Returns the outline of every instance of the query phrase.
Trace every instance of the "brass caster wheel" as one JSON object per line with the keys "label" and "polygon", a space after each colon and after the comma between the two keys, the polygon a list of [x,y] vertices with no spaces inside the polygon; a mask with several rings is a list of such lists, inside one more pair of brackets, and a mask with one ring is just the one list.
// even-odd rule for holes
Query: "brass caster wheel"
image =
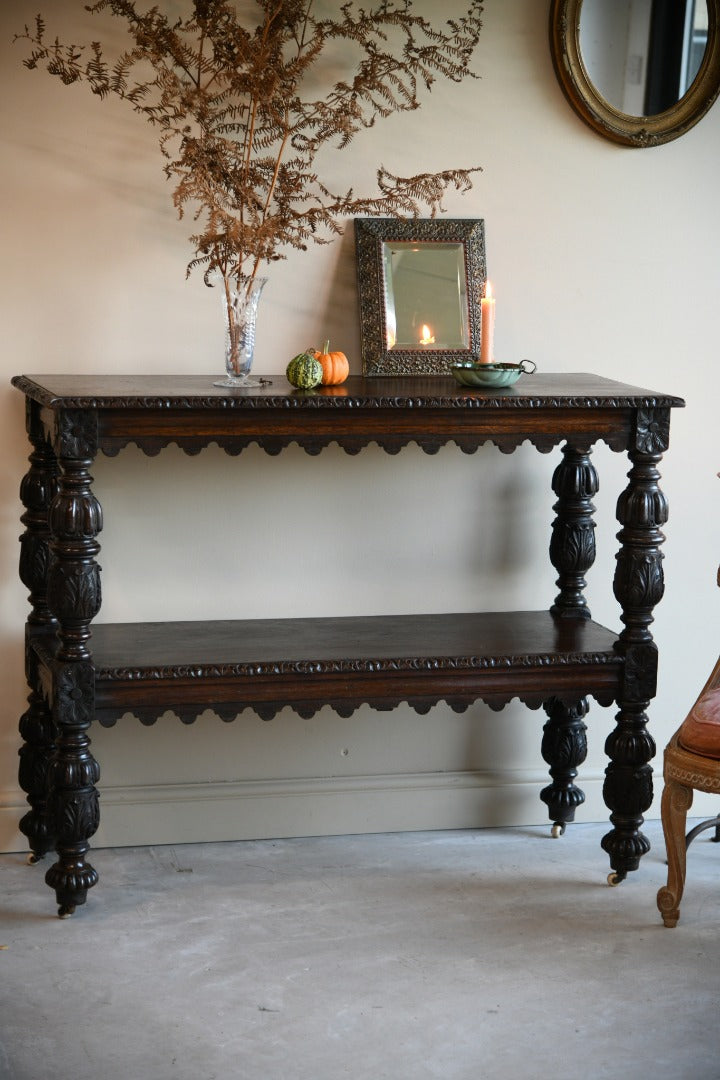
{"label": "brass caster wheel", "polygon": [[41,860],[41,856],[39,856],[33,852],[30,852],[27,856],[27,864],[32,866],[37,864]]}
{"label": "brass caster wheel", "polygon": [[551,828],[551,836],[555,839],[559,838],[564,835],[566,828],[565,823],[559,822],[555,822]]}
{"label": "brass caster wheel", "polygon": [[61,919],[65,919],[70,917],[75,911],[75,905],[61,905],[58,910],[58,917]]}
{"label": "brass caster wheel", "polygon": [[625,878],[625,874],[619,873],[621,872],[612,871],[608,875],[607,880],[608,886],[614,887],[620,884]]}

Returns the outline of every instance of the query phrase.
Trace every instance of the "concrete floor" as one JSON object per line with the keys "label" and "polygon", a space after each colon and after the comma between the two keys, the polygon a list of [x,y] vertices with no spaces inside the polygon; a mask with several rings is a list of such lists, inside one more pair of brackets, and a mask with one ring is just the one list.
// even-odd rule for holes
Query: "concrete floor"
{"label": "concrete floor", "polygon": [[649,821],[646,830],[654,846],[639,870],[617,889],[606,886],[606,856],[598,849],[605,825],[575,825],[558,841],[541,828],[342,837],[95,851],[93,860],[102,880],[73,919],[59,921],[41,866],[30,868],[19,855],[0,856],[3,901],[0,923],[0,1077],[9,1080],[375,1080],[578,1080],[717,1080],[720,1076],[720,889],[720,851],[705,832],[690,848],[688,884],[677,929],[662,927],[654,894],[666,878],[660,823]]}

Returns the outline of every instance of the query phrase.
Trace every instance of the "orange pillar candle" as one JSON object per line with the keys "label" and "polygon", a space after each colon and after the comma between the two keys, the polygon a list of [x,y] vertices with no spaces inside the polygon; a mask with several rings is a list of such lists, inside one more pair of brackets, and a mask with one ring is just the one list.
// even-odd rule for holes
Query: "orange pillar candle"
{"label": "orange pillar candle", "polygon": [[495,316],[495,300],[493,296],[490,282],[486,280],[485,295],[481,300],[481,343],[480,364],[494,364],[494,338]]}

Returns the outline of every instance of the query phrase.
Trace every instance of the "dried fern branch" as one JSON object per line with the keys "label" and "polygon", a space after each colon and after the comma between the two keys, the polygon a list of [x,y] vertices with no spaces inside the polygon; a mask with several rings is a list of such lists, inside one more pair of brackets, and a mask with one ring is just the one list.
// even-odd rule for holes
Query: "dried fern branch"
{"label": "dried fern branch", "polygon": [[[124,21],[131,45],[111,62],[98,41],[85,46],[49,41],[42,16],[15,38],[29,41],[28,69],[43,66],[65,84],[84,82],[100,99],[115,94],[157,128],[167,176],[174,184],[173,200],[181,218],[188,210],[199,227],[191,238],[195,251],[187,269],[219,270],[226,279],[232,275],[252,281],[262,263],[284,257],[282,248],[305,249],[310,241],[324,243],[340,230],[339,219],[353,215],[418,216],[424,208],[434,217],[448,188],[467,191],[476,168],[454,169],[402,178],[381,167],[377,173],[379,192],[374,198],[330,192],[314,171],[314,159],[325,144],[345,148],[359,131],[394,113],[419,108],[419,91],[430,90],[437,77],[458,81],[474,76],[469,65],[481,31],[481,0],[470,0],[465,14],[438,27],[413,12],[411,0],[384,0],[371,8],[357,7],[353,0],[341,4],[337,18],[315,17],[312,0],[255,0],[258,18],[254,26],[241,25],[232,0],[193,0],[190,16],[171,20],[156,6],[142,12],[135,0],[97,0],[86,9],[95,15],[104,11]],[[304,92],[324,51],[339,42],[356,57],[353,71],[319,98]]]}

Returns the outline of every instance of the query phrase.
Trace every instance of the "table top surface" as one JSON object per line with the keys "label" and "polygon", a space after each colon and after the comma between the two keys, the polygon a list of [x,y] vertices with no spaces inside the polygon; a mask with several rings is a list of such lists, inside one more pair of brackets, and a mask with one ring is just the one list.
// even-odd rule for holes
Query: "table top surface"
{"label": "table top surface", "polygon": [[523,375],[515,386],[498,389],[471,389],[459,386],[451,376],[374,377],[351,376],[340,386],[326,386],[307,391],[293,389],[283,375],[260,376],[265,382],[258,388],[237,389],[214,386],[212,374],[85,374],[17,375],[11,383],[31,399],[51,409],[298,409],[302,410],[380,408],[417,409],[458,409],[653,408],[683,407],[682,398],[585,373],[543,373]]}
{"label": "table top surface", "polygon": [[544,668],[574,662],[621,663],[615,645],[617,633],[586,619],[556,619],[547,611],[449,613],[311,618],[227,620],[204,622],[94,623],[92,646],[97,678],[174,678],[179,672],[195,678],[206,668],[253,677],[284,671],[358,673],[362,671],[457,670],[498,666],[504,669],[514,661],[526,667]]}

